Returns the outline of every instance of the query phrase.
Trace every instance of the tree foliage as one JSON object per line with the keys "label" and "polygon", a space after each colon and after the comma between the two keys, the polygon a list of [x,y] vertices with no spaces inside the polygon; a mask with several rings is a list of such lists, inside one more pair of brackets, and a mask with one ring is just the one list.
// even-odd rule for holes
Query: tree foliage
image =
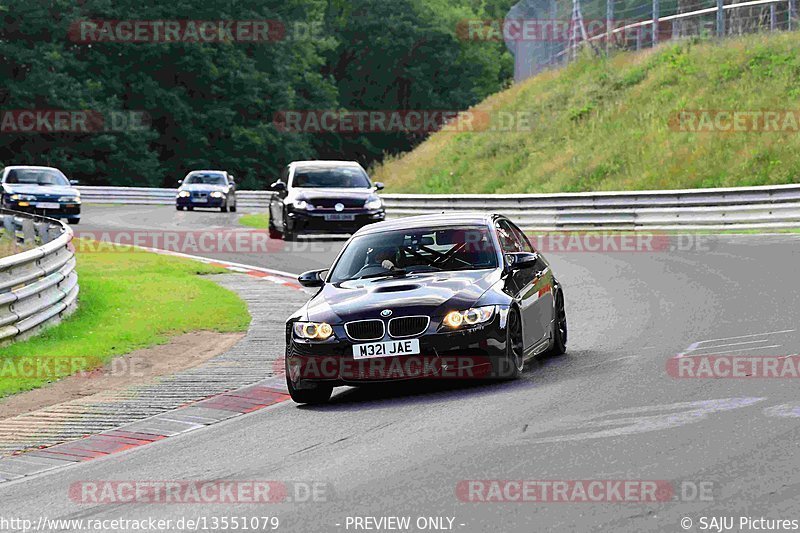
{"label": "tree foliage", "polygon": [[[107,117],[126,111],[146,113],[145,127],[118,127],[112,131],[72,132],[0,132],[0,163],[5,164],[45,164],[57,166],[82,183],[147,186],[171,186],[191,168],[223,168],[237,176],[244,188],[262,188],[291,160],[315,157],[357,159],[367,166],[389,153],[408,150],[423,139],[418,133],[286,133],[274,124],[275,113],[284,110],[325,110],[464,109],[501,88],[511,74],[512,61],[502,43],[463,41],[456,32],[459,20],[502,17],[513,0],[174,0],[160,3],[137,0],[0,0],[0,44],[1,110],[89,110]],[[76,20],[279,20],[285,31],[281,38],[260,42],[79,42],[73,37]]]}

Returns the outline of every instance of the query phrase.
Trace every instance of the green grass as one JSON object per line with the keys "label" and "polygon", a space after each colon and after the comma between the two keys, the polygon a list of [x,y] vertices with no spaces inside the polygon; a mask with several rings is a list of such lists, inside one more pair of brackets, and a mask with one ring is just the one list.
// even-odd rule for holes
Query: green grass
{"label": "green grass", "polygon": [[269,217],[269,213],[257,213],[255,214],[248,214],[242,215],[239,219],[239,223],[244,226],[260,229],[264,229],[268,228]]}
{"label": "green grass", "polygon": [[55,358],[61,361],[108,361],[113,357],[138,349],[165,343],[174,335],[193,331],[206,330],[222,332],[245,331],[250,321],[246,305],[236,294],[198,275],[224,273],[223,269],[188,260],[106,245],[99,249],[84,241],[78,244],[78,271],[81,290],[78,310],[63,323],[45,331],[41,336],[0,348],[0,397],[42,386],[48,381],[44,377],[23,378],[13,371],[22,367],[20,363],[25,358],[40,359]]}
{"label": "green grass", "polygon": [[688,41],[638,53],[622,53],[607,59],[584,58],[561,70],[546,72],[493,96],[476,106],[476,110],[518,112],[531,115],[531,131],[438,133],[409,153],[388,160],[371,171],[374,179],[385,182],[389,192],[442,193],[518,193],[664,189],[782,184],[796,182],[800,171],[800,132],[694,133],[676,131],[670,124],[681,110],[800,110],[800,32],[741,37],[720,42]]}

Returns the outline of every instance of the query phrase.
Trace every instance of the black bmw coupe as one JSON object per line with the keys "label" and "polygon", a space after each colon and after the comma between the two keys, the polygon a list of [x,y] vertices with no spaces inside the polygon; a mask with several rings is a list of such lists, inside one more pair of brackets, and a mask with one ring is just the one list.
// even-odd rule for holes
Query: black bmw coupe
{"label": "black bmw coupe", "polygon": [[566,350],[567,328],[563,291],[545,258],[534,249],[526,235],[503,215],[453,214],[413,217],[372,224],[361,229],[346,243],[330,270],[304,272],[298,279],[303,286],[319,288],[318,292],[287,321],[285,362],[287,385],[293,400],[299,403],[322,403],[328,401],[335,386],[408,379],[518,378],[526,360],[544,352],[559,354]]}

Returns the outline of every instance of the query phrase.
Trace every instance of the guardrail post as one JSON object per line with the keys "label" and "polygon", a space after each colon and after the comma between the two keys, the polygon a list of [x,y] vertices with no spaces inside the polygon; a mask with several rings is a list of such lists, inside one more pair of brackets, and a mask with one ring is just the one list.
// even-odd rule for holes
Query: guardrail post
{"label": "guardrail post", "polygon": [[607,0],[606,21],[606,53],[608,54],[611,48],[612,34],[613,23],[614,13],[614,0]]}
{"label": "guardrail post", "polygon": [[716,28],[718,37],[724,37],[725,33],[725,21],[724,4],[723,0],[717,0],[716,5],[717,9],[716,14]]}
{"label": "guardrail post", "polygon": [[788,18],[788,29],[793,31],[794,27],[794,22],[796,18],[797,12],[796,0],[789,0],[788,9],[789,7]]}
{"label": "guardrail post", "polygon": [[653,31],[652,40],[652,46],[656,46],[658,43],[658,37],[659,15],[660,6],[659,4],[659,0],[653,0],[652,8],[653,12],[653,16],[652,33]]}

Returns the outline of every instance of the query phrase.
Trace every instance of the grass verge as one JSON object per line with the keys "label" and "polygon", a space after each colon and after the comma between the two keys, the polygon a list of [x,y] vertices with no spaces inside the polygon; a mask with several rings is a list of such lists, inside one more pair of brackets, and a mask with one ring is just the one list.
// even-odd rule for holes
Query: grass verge
{"label": "grass verge", "polygon": [[264,229],[268,228],[269,218],[269,213],[255,213],[253,214],[248,214],[242,215],[239,219],[239,223],[244,226],[260,229]]}
{"label": "grass verge", "polygon": [[[521,193],[664,189],[765,185],[795,183],[800,172],[800,134],[795,121],[800,104],[800,33],[790,32],[740,37],[717,42],[693,41],[666,44],[640,53],[623,53],[607,58],[584,58],[563,69],[545,72],[491,97],[474,108],[490,113],[503,112],[530,118],[530,128],[513,128],[508,131],[437,132],[410,153],[389,159],[372,171],[373,178],[385,182],[390,192],[439,193]],[[698,133],[680,130],[681,111],[790,111],[795,115],[779,118],[780,131],[720,131],[714,128]]]}
{"label": "grass verge", "polygon": [[117,355],[167,342],[172,335],[203,330],[231,332],[245,331],[250,321],[246,305],[238,295],[199,275],[225,273],[223,269],[188,260],[139,251],[129,248],[76,241],[79,280],[81,288],[78,310],[64,322],[31,339],[0,348],[0,397],[40,387],[53,379],[48,371],[31,373],[25,365],[25,357],[35,364],[51,360],[76,362],[78,369],[61,363],[55,377],[62,377],[82,368],[82,361],[106,362]]}

